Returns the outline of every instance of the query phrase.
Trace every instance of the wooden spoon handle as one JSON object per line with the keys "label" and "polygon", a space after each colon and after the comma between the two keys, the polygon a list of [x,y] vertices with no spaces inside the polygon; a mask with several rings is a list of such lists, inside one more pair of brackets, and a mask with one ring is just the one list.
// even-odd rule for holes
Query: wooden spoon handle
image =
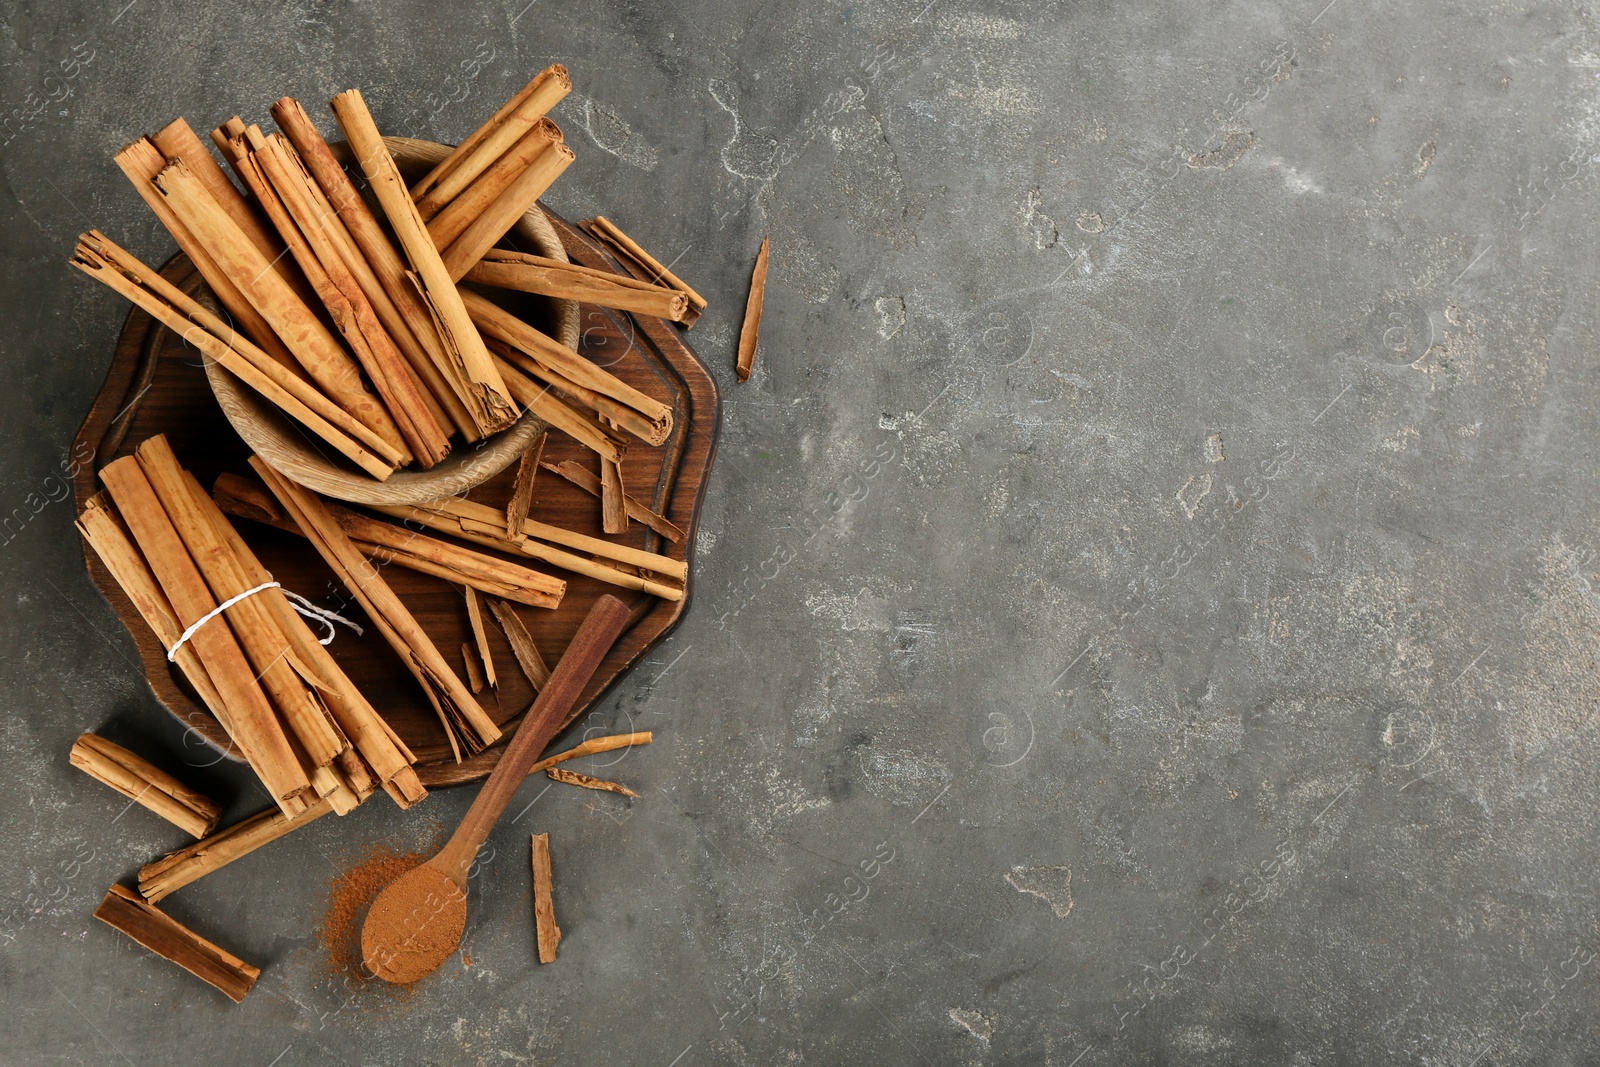
{"label": "wooden spoon handle", "polygon": [[592,607],[459,826],[433,862],[464,882],[468,866],[528,773],[528,769],[547,746],[621,632],[630,614],[626,604],[612,595],[603,595]]}

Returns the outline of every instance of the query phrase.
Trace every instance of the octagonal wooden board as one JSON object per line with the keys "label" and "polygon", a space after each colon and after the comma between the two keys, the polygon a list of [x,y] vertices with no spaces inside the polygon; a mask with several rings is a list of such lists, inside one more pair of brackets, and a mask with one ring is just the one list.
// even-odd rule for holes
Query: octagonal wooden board
{"label": "octagonal wooden board", "polygon": [[[547,662],[554,665],[592,603],[605,591],[621,597],[633,609],[628,625],[567,721],[575,721],[671,631],[687,609],[693,592],[693,555],[699,511],[717,442],[719,403],[715,384],[674,323],[582,305],[580,352],[674,409],[674,432],[659,448],[632,441],[622,466],[627,491],[686,531],[682,542],[672,545],[636,521],[617,541],[690,563],[684,600],[673,602],[611,586],[523,558],[519,561],[567,580],[567,594],[555,611],[514,605]],[[73,480],[77,507],[99,490],[98,470],[154,434],[165,433],[181,461],[208,487],[224,471],[250,475],[247,448],[228,424],[210,390],[197,352],[137,308],[127,319],[104,383],[74,443],[75,456],[86,445],[95,451]],[[342,627],[329,649],[335,659],[419,757],[418,773],[429,787],[481,780],[494,767],[504,743],[456,764],[433,710],[388,644],[369,626],[361,637]],[[167,658],[162,646],[86,543],[88,571],[134,638],[152,690],[167,709],[226,754],[229,739]],[[365,618],[306,540],[247,520],[234,519],[236,528],[283,587],[365,623]],[[462,592],[442,580],[390,565],[383,575],[463,678],[462,644],[471,640]],[[546,470],[536,477],[532,517],[601,537],[599,500]],[[518,721],[535,696],[497,625],[485,619],[499,687],[479,694],[485,709],[503,728]],[[627,274],[584,234],[545,208],[571,259],[586,266]],[[594,455],[560,432],[551,432],[543,455],[546,462],[573,460],[597,471]],[[469,498],[503,509],[516,465],[469,493]],[[161,274],[189,293],[205,285],[181,252],[163,267]]]}

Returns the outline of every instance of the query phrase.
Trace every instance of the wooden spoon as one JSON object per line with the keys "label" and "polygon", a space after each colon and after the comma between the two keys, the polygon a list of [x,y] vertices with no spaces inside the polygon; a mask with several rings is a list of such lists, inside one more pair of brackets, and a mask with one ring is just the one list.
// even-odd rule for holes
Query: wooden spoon
{"label": "wooden spoon", "polygon": [[546,747],[624,627],[630,612],[620,599],[604,594],[593,606],[452,837],[434,857],[390,882],[375,899],[362,926],[362,950],[364,965],[379,977],[394,983],[411,983],[431,972],[455,951],[465,928],[467,872],[476,855],[535,760]]}

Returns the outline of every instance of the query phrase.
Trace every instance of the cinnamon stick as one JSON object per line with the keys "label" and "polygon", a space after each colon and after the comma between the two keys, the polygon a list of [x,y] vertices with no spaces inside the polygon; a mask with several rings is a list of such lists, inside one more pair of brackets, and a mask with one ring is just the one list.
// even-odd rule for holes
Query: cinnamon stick
{"label": "cinnamon stick", "polygon": [[411,191],[423,216],[429,219],[467,187],[570,91],[571,83],[566,67],[556,64],[542,70],[421,180]]}
{"label": "cinnamon stick", "polygon": [[148,267],[95,230],[81,235],[71,264],[126,297],[200,350],[370,474],[382,481],[397,467],[402,453],[340,408],[301,376],[276,360]]}
{"label": "cinnamon stick", "polygon": [[609,220],[602,216],[597,216],[588,222],[589,231],[623,252],[647,270],[650,281],[660,281],[684,293],[696,310],[703,311],[707,305],[706,300],[677,276],[653,257]]}
{"label": "cinnamon stick", "polygon": [[440,368],[482,434],[493,433],[514,421],[518,413],[454,286],[454,277],[447,271],[358,90],[351,89],[333,98],[333,112],[397,237],[414,272],[412,277],[425,303],[432,312],[449,366]]}
{"label": "cinnamon stick", "polygon": [[539,960],[543,964],[554,963],[562,933],[555,920],[552,896],[552,874],[547,833],[532,835],[531,862],[534,896],[534,911]]}
{"label": "cinnamon stick", "polygon": [[473,754],[499,738],[501,733],[408,610],[374,568],[363,559],[318,497],[284,478],[255,456],[250,463],[336,574],[355,597],[416,678],[438,714],[453,744],[462,743]]}
{"label": "cinnamon stick", "polygon": [[[629,547],[528,518],[522,526],[527,536],[631,565],[683,581],[688,577],[688,564],[663,555]],[[468,520],[478,529],[505,538],[504,516],[488,506],[462,498],[450,498],[427,505],[429,509]]]}
{"label": "cinnamon stick", "polygon": [[552,767],[545,770],[546,775],[553,781],[594,790],[609,791],[634,798],[639,798],[640,794],[618,783],[597,778],[561,768]]}
{"label": "cinnamon stick", "polygon": [[224,724],[273,799],[290,815],[298,814],[306,803],[298,797],[311,786],[227,621],[213,615],[218,603],[208,588],[135,457],[128,455],[107,465],[99,473],[115,505],[172,606],[179,623],[186,628],[209,616],[184,645],[194,647],[228,714]]}
{"label": "cinnamon stick", "polygon": [[126,749],[92,733],[83,733],[69,752],[69,762],[98,781],[170,822],[197,838],[203,838],[213,830],[222,810],[213,800],[185,786],[176,778]]}
{"label": "cinnamon stick", "polygon": [[[487,335],[498,339],[527,355],[538,367],[547,369],[566,381],[610,399],[636,412],[651,424],[660,427],[659,439],[648,440],[652,444],[660,444],[670,430],[672,422],[672,408],[633,387],[556,340],[475,292],[462,290],[463,301],[472,319]],[[610,410],[602,414],[614,415]]]}
{"label": "cinnamon stick", "polygon": [[147,138],[141,138],[124,147],[114,158],[140,196],[153,211],[184,253],[189,257],[228,312],[255,343],[283,365],[299,370],[299,363],[273,329],[248,300],[201,240],[178,218],[154,184],[154,178],[167,166],[167,160]]}
{"label": "cinnamon stick", "polygon": [[566,570],[623,588],[642,591],[673,601],[682,599],[685,591],[636,573],[628,572],[609,562],[590,559],[531,538],[519,543],[510,542],[505,535],[502,516],[492,523],[480,519],[453,515],[427,508],[405,505],[373,506],[373,510],[400,519],[413,521],[470,542],[502,550],[520,552]]}
{"label": "cinnamon stick", "polygon": [[548,433],[541,433],[530,448],[522,455],[515,478],[513,491],[507,505],[506,524],[510,538],[514,541],[525,539],[522,525],[531,507],[533,486]]}
{"label": "cinnamon stick", "polygon": [[558,141],[547,143],[532,161],[466,228],[440,255],[451,279],[459,280],[527,212],[574,160],[575,155],[571,148]]}
{"label": "cinnamon stick", "polygon": [[682,322],[689,306],[687,297],[679,291],[596,269],[505,249],[491,248],[464,276],[464,281],[585,303]]}
{"label": "cinnamon stick", "polygon": [[289,817],[277,808],[270,808],[143,866],[139,873],[139,892],[149,903],[156,903],[177,890],[279,838],[329,813],[332,809],[323,800],[314,800],[297,816]]}
{"label": "cinnamon stick", "polygon": [[470,626],[477,649],[482,661],[482,674],[490,687],[499,688],[483,622],[478,595],[471,586],[467,586],[464,591]]}
{"label": "cinnamon stick", "polygon": [[150,140],[168,162],[181,158],[202,182],[210,194],[263,256],[286,281],[293,285],[294,279],[282,259],[284,248],[225,174],[193,130],[181,116],[160,131],[150,136]]}
{"label": "cinnamon stick", "polygon": [[628,518],[625,503],[625,491],[619,462],[602,458],[600,462],[601,474],[601,494],[602,530],[609,535],[619,535],[627,532]]}
{"label": "cinnamon stick", "polygon": [[663,444],[671,431],[672,421],[670,416],[654,421],[614,399],[578,384],[498,337],[486,337],[486,344],[499,361],[546,383],[549,388],[557,390],[576,405],[594,412],[593,416],[583,415],[593,422],[599,433],[621,440],[626,439],[612,432],[620,428],[651,445]]}
{"label": "cinnamon stick", "polygon": [[219,990],[236,1003],[242,1001],[260,975],[260,970],[186,928],[123,886],[113,884],[93,915],[163,958],[176,964]]}
{"label": "cinnamon stick", "polygon": [[508,642],[519,665],[535,691],[541,691],[550,678],[550,671],[538,650],[530,634],[510,604],[496,600],[490,600],[490,607],[507,638]]}
{"label": "cinnamon stick", "polygon": [[505,361],[502,356],[494,355],[496,365],[516,401],[552,427],[561,430],[601,456],[620,458],[625,448],[624,442],[614,437],[595,420],[570,407],[552,393],[549,386],[536,383]]}
{"label": "cinnamon stick", "polygon": [[347,267],[354,272],[389,333],[448,418],[469,442],[482,436],[440,368],[449,363],[438,328],[420,294],[409,281],[405,263],[301,104],[292,97],[283,97],[272,107],[272,115],[314,178],[329,208],[336,214],[348,243],[329,219],[329,229],[341,243]]}
{"label": "cinnamon stick", "polygon": [[428,469],[449,453],[448,433],[440,426],[422,396],[422,390],[391,337],[378,320],[377,314],[330,234],[307,187],[312,183],[282,135],[263,139],[248,158],[252,168],[260,166],[269,196],[257,195],[265,203],[269,198],[281,206],[282,217],[274,220],[296,256],[328,314],[369,377],[421,466]]}
{"label": "cinnamon stick", "polygon": [[[141,553],[116,515],[108,498],[102,493],[90,497],[75,525],[164,647],[169,649],[177,644],[184,628]],[[207,707],[232,738],[233,728],[227,710],[193,644],[185,641],[177,649],[175,661]]]}
{"label": "cinnamon stick", "polygon": [[741,330],[737,356],[736,370],[738,382],[747,382],[752,370],[757,347],[759,325],[763,304],[768,262],[769,238],[764,236],[758,254],[752,276],[745,317]]}
{"label": "cinnamon stick", "polygon": [[[558,607],[567,587],[564,581],[516,563],[434,538],[330,503],[327,509],[363,555],[381,565],[391,563],[529,606],[550,609]],[[262,484],[223,473],[214,484],[214,498],[226,513],[265,523],[301,536],[305,535]]]}
{"label": "cinnamon stick", "polygon": [[503,155],[428,222],[428,232],[442,253],[550,146],[562,140],[561,130],[552,122],[542,118]]}
{"label": "cinnamon stick", "polygon": [[[632,496],[624,494],[624,501],[629,517],[643,523],[668,540],[675,543],[682,540],[684,534],[683,530],[658,513],[648,508]],[[568,460],[556,465],[541,462],[544,469],[556,474],[594,496],[600,497],[602,488],[600,479],[593,473],[575,461]]]}
{"label": "cinnamon stick", "polygon": [[274,329],[305,370],[336,403],[404,454],[406,450],[396,425],[380,402],[363,384],[359,368],[329,332],[210,197],[193,173],[180,161],[169,164],[154,181],[179,219],[213,252],[220,267],[227,272],[253,306]]}

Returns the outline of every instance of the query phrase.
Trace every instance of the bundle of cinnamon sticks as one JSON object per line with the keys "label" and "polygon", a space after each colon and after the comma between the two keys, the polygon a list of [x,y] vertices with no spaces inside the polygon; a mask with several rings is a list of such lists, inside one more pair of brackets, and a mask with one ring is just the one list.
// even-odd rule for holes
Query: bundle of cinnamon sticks
{"label": "bundle of cinnamon sticks", "polygon": [[428,469],[450,454],[455,437],[472,444],[510,425],[527,409],[595,451],[616,485],[605,501],[620,511],[620,461],[631,437],[659,445],[672,428],[672,411],[463,283],[591,302],[690,324],[704,302],[695,293],[494,247],[575,158],[546,112],[572,88],[566,69],[555,64],[542,72],[409,190],[359,91],[339,93],[330,106],[361,176],[369,185],[379,210],[372,210],[300,102],[286,96],[271,108],[280,132],[267,133],[235,116],[210,134],[238,181],[236,186],[183,118],[124,147],[115,160],[205,279],[231,321],[224,321],[97,230],[81,235],[72,264],[111,287],[175,331],[362,471],[381,481],[407,465]]}
{"label": "bundle of cinnamon sticks", "polygon": [[427,795],[412,766],[416,758],[344,673],[199,483],[180,465],[164,438],[157,436],[100,471],[106,491],[89,500],[77,526],[236,746],[284,814],[294,818],[319,799],[343,815],[381,787],[403,808]]}

